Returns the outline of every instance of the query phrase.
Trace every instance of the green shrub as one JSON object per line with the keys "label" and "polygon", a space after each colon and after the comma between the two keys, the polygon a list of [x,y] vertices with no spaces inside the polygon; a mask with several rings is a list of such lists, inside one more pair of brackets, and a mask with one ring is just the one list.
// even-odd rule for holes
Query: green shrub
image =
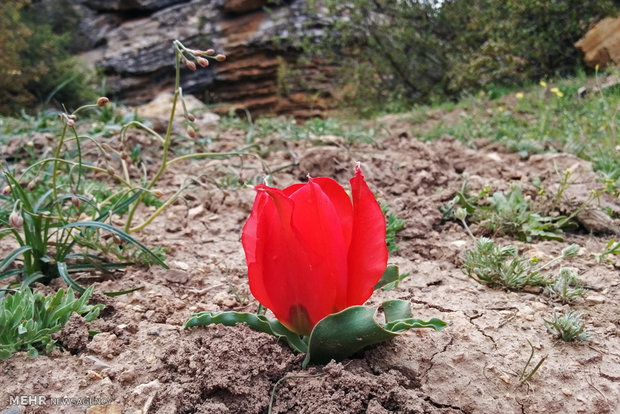
{"label": "green shrub", "polygon": [[32,2],[28,0],[9,0],[0,5],[0,86],[0,113],[14,113],[25,107],[30,107],[36,104],[47,104],[52,98],[59,104],[64,104],[69,108],[74,108],[80,104],[95,98],[95,94],[90,86],[92,75],[77,62],[71,55],[76,49],[73,45],[79,19],[70,0],[51,0],[47,2]]}
{"label": "green shrub", "polygon": [[453,0],[445,2],[441,10],[442,17],[452,25],[455,35],[451,42],[456,51],[450,55],[450,63],[446,81],[451,92],[475,91],[493,84],[512,85],[551,76],[573,74],[582,64],[582,54],[574,47],[574,43],[585,34],[591,25],[604,17],[619,14],[613,0],[508,0],[501,2],[490,0]]}

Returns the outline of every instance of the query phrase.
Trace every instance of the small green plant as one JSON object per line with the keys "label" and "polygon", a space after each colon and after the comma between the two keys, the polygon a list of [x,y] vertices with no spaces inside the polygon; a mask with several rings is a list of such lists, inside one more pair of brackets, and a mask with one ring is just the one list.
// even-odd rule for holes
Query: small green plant
{"label": "small green plant", "polygon": [[590,339],[589,333],[586,330],[585,325],[581,320],[582,315],[573,311],[567,311],[563,316],[559,316],[554,312],[552,321],[544,320],[546,326],[549,332],[567,342],[580,341],[589,341]]}
{"label": "small green plant", "polygon": [[[194,179],[185,180],[177,191],[160,201],[164,194],[155,187],[162,175],[170,165],[189,159],[204,158],[220,158],[243,153],[192,153],[169,159],[173,142],[172,125],[177,106],[182,107],[188,136],[195,138],[197,134],[194,116],[187,111],[180,84],[181,65],[193,70],[210,65],[208,59],[220,62],[226,57],[211,49],[204,51],[185,48],[179,41],[173,41],[176,67],[175,90],[167,131],[163,137],[134,116],[118,130],[117,143],[96,139],[107,132],[105,128],[96,130],[96,136],[82,135],[78,130],[78,117],[87,109],[102,110],[110,100],[101,96],[96,103],[83,106],[72,112],[65,111],[59,114],[62,128],[52,155],[37,161],[18,173],[15,169],[5,168],[3,172],[4,183],[0,203],[0,237],[13,236],[19,246],[0,263],[0,280],[20,276],[23,284],[27,285],[36,280],[47,282],[59,276],[76,291],[83,292],[84,288],[75,281],[71,274],[91,270],[108,271],[134,262],[109,263],[106,254],[112,253],[122,260],[138,260],[146,264],[156,263],[165,267],[162,251],[153,252],[130,235],[143,229],[178,199],[184,190],[194,183]],[[127,136],[130,128],[139,128],[152,136],[163,148],[155,173],[149,175],[145,166],[138,168],[139,149],[130,147]],[[133,223],[137,208],[143,204],[156,206],[155,210],[138,225]],[[100,113],[101,122],[116,122],[114,109]],[[123,228],[117,228],[111,220],[115,215],[124,218]],[[111,237],[103,235],[102,231],[111,233]],[[19,259],[23,265],[16,264]]]}
{"label": "small green plant", "polygon": [[545,286],[549,283],[548,279],[537,270],[532,268],[531,263],[518,255],[518,250],[516,246],[496,246],[492,239],[484,237],[477,239],[474,248],[466,252],[463,261],[464,273],[478,282],[493,287],[504,287],[510,289],[521,289],[527,286]]}
{"label": "small green plant", "polygon": [[561,268],[559,272],[559,276],[551,283],[546,286],[546,290],[550,295],[558,297],[563,303],[571,303],[575,298],[583,296],[585,293],[584,289],[579,285],[579,281],[575,270],[568,268]]}
{"label": "small green plant", "polygon": [[[538,259],[528,260],[519,256],[517,247],[512,245],[506,246],[498,246],[490,239],[485,237],[475,238],[471,232],[465,220],[467,214],[465,208],[458,208],[454,216],[462,222],[466,230],[475,243],[474,248],[467,251],[463,259],[463,272],[478,282],[493,287],[502,287],[517,290],[529,286],[555,286],[555,282],[547,275],[542,273],[543,269],[550,266],[563,258],[571,258],[577,255],[580,246],[573,244],[564,248],[559,256],[543,264],[538,264]],[[556,287],[563,293],[575,295],[574,291],[570,289],[566,292],[562,292],[559,283]],[[551,292],[557,292],[554,287]]]}
{"label": "small green plant", "polygon": [[605,257],[610,254],[620,255],[620,241],[618,241],[613,237],[606,246],[603,251],[594,255],[596,263],[600,263],[605,260],[610,261]]}
{"label": "small green plant", "polygon": [[0,359],[5,360],[9,358],[17,351],[25,350],[30,358],[35,358],[40,352],[49,353],[56,347],[56,341],[52,338],[53,334],[61,330],[74,312],[83,316],[88,323],[96,319],[104,306],[100,304],[96,305],[87,305],[88,300],[93,291],[92,285],[83,293],[79,299],[75,298],[74,291],[70,288],[65,292],[62,288],[55,294],[44,295],[38,291],[34,291],[27,287],[18,290],[0,299]]}
{"label": "small green plant", "polygon": [[381,204],[381,209],[386,218],[386,241],[389,252],[394,252],[398,250],[398,247],[395,243],[395,236],[397,232],[401,230],[404,226],[405,222],[393,214],[389,214],[389,205],[385,202]]}
{"label": "small green plant", "polygon": [[535,350],[530,341],[527,340],[529,347],[530,345],[531,351],[530,356],[525,365],[520,375],[519,380],[521,384],[528,382],[538,370],[542,365],[548,356],[542,357],[533,369],[528,373],[526,373],[527,369],[529,366],[535,354]]}

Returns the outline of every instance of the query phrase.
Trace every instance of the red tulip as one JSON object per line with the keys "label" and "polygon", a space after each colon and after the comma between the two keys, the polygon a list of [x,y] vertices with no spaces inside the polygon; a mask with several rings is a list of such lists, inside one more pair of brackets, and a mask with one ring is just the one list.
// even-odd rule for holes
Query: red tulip
{"label": "red tulip", "polygon": [[277,319],[289,329],[302,335],[309,335],[315,324],[326,316],[354,305],[361,305],[372,295],[374,286],[381,277],[387,265],[387,256],[385,219],[358,166],[355,175],[351,180],[352,200],[337,182],[328,177],[310,178],[306,184],[296,184],[282,190],[264,185],[256,185],[257,193],[251,214],[243,229],[242,240],[247,262],[250,290],[258,301],[273,312]]}

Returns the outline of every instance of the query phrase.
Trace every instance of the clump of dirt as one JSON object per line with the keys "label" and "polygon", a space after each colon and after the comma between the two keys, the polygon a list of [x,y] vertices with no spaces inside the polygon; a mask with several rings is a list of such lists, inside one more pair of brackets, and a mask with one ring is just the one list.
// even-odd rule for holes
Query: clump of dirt
{"label": "clump of dirt", "polygon": [[[489,142],[479,142],[474,150],[448,137],[428,144],[417,140],[418,131],[402,122],[377,143],[345,145],[344,140],[284,141],[272,136],[255,142],[259,149],[266,149],[263,160],[203,160],[176,164],[164,175],[160,191],[171,195],[182,179],[207,173],[211,177],[136,236],[146,245],[166,247],[169,270],[137,266],[96,280],[92,302],[107,305],[100,318],[88,324],[75,315],[57,337],[64,348],[30,361],[23,352],[0,364],[0,407],[9,408],[12,395],[41,395],[47,398],[89,397],[95,406],[86,412],[169,413],[267,413],[273,391],[272,412],[359,413],[538,413],[611,413],[620,403],[620,368],[618,260],[597,264],[592,257],[608,242],[610,235],[592,235],[582,228],[566,235],[564,242],[538,241],[526,244],[503,238],[497,243],[519,245],[521,252],[545,259],[556,255],[571,242],[582,246],[579,255],[570,262],[588,290],[585,298],[577,299],[570,309],[582,313],[593,340],[586,344],[563,343],[547,332],[543,320],[569,308],[538,292],[493,290],[477,283],[460,272],[461,255],[474,244],[459,224],[443,221],[439,206],[453,198],[465,172],[474,191],[487,185],[504,192],[513,183],[529,188],[535,176],[552,192],[559,179],[552,170],[554,163],[565,169],[578,162],[581,180],[575,198],[583,197],[582,190],[600,187],[588,163],[561,155],[539,155],[525,159]],[[355,162],[361,162],[365,177],[378,200],[389,202],[390,212],[405,220],[405,228],[396,235],[397,250],[389,260],[410,274],[396,290],[376,292],[368,303],[376,306],[386,299],[410,300],[415,318],[440,317],[449,323],[443,331],[415,330],[360,353],[356,358],[301,370],[302,357],[269,335],[255,332],[244,326],[182,329],[183,322],[194,312],[228,310],[251,312],[258,310],[248,288],[245,262],[240,239],[241,229],[250,212],[255,193],[250,187],[218,189],[208,183],[221,182],[234,170],[243,179],[261,182],[266,172],[283,168],[272,176],[280,188],[311,176],[330,176],[345,186],[353,175]],[[222,151],[244,145],[245,136],[239,131],[221,132],[205,151]],[[527,340],[535,347],[534,363],[546,355],[545,363],[526,384],[518,380],[531,352]],[[86,406],[26,406],[25,413],[85,412]],[[118,297],[102,296],[102,292],[128,290],[137,286],[143,289]],[[138,220],[149,212],[148,206],[138,211]],[[618,222],[610,221],[607,228],[616,232]],[[564,200],[567,211],[579,204]],[[89,340],[88,331],[99,331]]]}

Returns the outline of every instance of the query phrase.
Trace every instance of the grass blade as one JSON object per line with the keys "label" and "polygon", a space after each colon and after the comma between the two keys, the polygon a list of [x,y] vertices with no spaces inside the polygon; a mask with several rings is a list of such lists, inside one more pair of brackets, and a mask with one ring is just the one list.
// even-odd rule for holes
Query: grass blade
{"label": "grass blade", "polygon": [[89,228],[98,228],[112,232],[119,236],[123,240],[136,246],[144,252],[151,256],[161,266],[166,269],[169,269],[165,262],[158,257],[149,249],[143,244],[126,233],[119,229],[106,223],[103,223],[95,221],[89,221],[87,222],[80,222],[70,223],[62,226],[63,229],[68,228],[78,228],[82,227]]}
{"label": "grass blade", "polygon": [[12,251],[5,259],[0,262],[0,272],[4,271],[11,263],[24,253],[32,250],[32,246],[26,245],[18,248]]}

